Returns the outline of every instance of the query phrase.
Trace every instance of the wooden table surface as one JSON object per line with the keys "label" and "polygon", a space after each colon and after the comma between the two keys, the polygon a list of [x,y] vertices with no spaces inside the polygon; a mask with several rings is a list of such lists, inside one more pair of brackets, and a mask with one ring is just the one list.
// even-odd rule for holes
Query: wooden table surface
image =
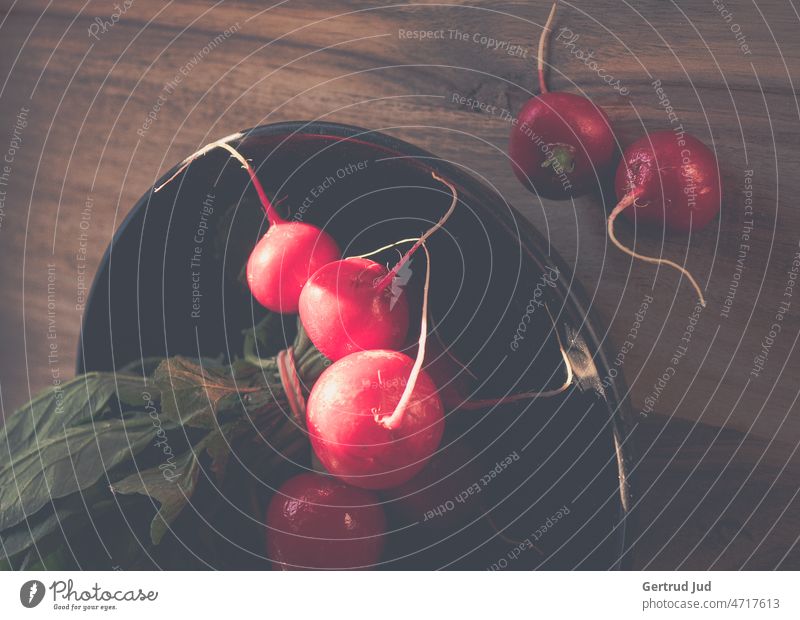
{"label": "wooden table surface", "polygon": [[[800,248],[800,107],[795,86],[800,84],[800,16],[793,0],[728,0],[724,3],[662,0],[582,0],[563,2],[555,28],[571,30],[571,46],[552,41],[550,88],[585,92],[606,109],[624,146],[648,130],[674,128],[652,84],[659,80],[679,122],[717,151],[724,185],[723,215],[707,229],[688,238],[638,231],[636,249],[684,261],[707,289],[708,305],[696,325],[687,353],[663,390],[656,389],[696,305],[691,289],[671,271],[636,262],[610,247],[604,232],[606,206],[597,194],[566,202],[539,200],[519,186],[504,156],[509,126],[499,110],[517,110],[535,87],[536,42],[550,7],[547,1],[418,2],[384,7],[366,1],[172,2],[118,0],[120,16],[111,1],[0,0],[0,162],[0,278],[3,288],[0,367],[1,408],[8,413],[52,382],[52,375],[71,376],[79,331],[81,283],[88,284],[114,230],[139,196],[171,165],[205,143],[245,127],[283,120],[320,118],[386,131],[467,167],[489,180],[538,228],[575,271],[598,317],[608,326],[606,346],[613,357],[625,341],[645,296],[654,297],[622,366],[637,424],[638,529],[633,538],[634,565],[643,568],[800,568],[800,456],[799,359],[800,289],[792,289],[792,265]],[[453,99],[462,94],[496,108],[473,112]],[[624,96],[599,78],[600,68],[630,92]],[[782,302],[788,302],[776,338],[769,336]],[[411,39],[413,31],[440,31],[439,38]],[[648,396],[659,394],[652,413],[640,415]],[[618,235],[632,244],[635,231],[623,223]],[[767,354],[758,377],[752,371],[763,348]],[[580,60],[590,50],[597,64]],[[177,75],[181,79],[174,89],[164,89]]]}

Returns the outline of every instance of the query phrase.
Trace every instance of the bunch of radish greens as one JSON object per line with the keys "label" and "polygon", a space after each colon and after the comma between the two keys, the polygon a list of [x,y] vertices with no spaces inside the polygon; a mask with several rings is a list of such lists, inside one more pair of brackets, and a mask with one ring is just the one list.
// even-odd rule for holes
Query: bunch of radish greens
{"label": "bunch of radish greens", "polygon": [[[10,416],[0,433],[0,566],[22,568],[263,568],[264,557],[277,569],[372,568],[387,560],[388,523],[425,521],[426,534],[450,533],[473,522],[499,535],[484,506],[472,501],[431,520],[424,517],[487,474],[475,452],[456,442],[442,446],[446,415],[458,409],[478,409],[566,392],[572,382],[571,368],[561,348],[568,375],[561,388],[545,392],[527,392],[493,400],[470,400],[473,389],[469,371],[435,338],[428,338],[428,294],[433,256],[426,244],[459,206],[455,184],[432,172],[448,202],[431,204],[431,228],[365,255],[342,258],[338,243],[320,227],[282,217],[268,198],[250,162],[225,140],[207,146],[185,162],[216,147],[226,150],[246,169],[270,225],[247,259],[245,280],[253,297],[270,312],[246,334],[242,353],[229,364],[218,360],[177,357],[142,360],[125,368],[81,375],[59,389],[50,389]],[[403,270],[417,253],[426,258],[423,290],[409,292]],[[387,267],[369,257],[406,246],[398,262]],[[293,323],[297,333],[291,346],[279,351],[276,345]]]}

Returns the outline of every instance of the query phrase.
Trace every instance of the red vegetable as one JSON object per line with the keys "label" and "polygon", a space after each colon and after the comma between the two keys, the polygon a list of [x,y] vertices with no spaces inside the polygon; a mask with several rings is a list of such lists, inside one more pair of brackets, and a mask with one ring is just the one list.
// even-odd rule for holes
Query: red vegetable
{"label": "red vegetable", "polygon": [[279,220],[276,215],[267,232],[259,241],[253,250],[248,260],[246,274],[251,293],[260,304],[273,311],[281,313],[297,313],[301,292],[309,277],[325,265],[338,260],[341,254],[338,246],[331,236],[314,225],[304,223]]}
{"label": "red vegetable", "polygon": [[439,532],[452,532],[478,516],[482,511],[479,495],[482,489],[479,479],[487,473],[480,461],[464,444],[455,443],[436,453],[425,468],[410,480],[396,487],[383,492],[382,496],[391,501],[387,509],[399,518],[402,524],[419,523],[427,528]]}
{"label": "red vegetable", "polygon": [[615,184],[618,201],[632,194],[636,197],[636,208],[620,210],[624,217],[642,224],[662,227],[671,232],[687,232],[704,228],[715,218],[720,209],[721,193],[717,160],[711,150],[694,136],[687,134],[678,135],[671,130],[649,133],[627,148],[617,170]]}
{"label": "red vegetable", "polygon": [[258,302],[270,310],[281,313],[296,313],[301,291],[309,277],[322,266],[341,257],[341,251],[333,238],[323,230],[311,224],[282,219],[268,198],[252,166],[228,141],[242,136],[235,134],[205,146],[185,160],[180,168],[166,181],[154,190],[159,190],[174,179],[196,158],[215,148],[223,148],[243,166],[248,173],[268,218],[270,228],[254,248],[248,260],[246,274],[250,291]]}
{"label": "red vegetable", "polygon": [[354,352],[378,349],[400,349],[406,340],[409,322],[406,296],[402,286],[392,286],[399,271],[430,235],[443,226],[457,205],[457,192],[454,186],[433,173],[434,178],[449,186],[453,196],[450,207],[443,217],[410,248],[390,271],[366,257],[349,258],[327,264],[311,276],[300,294],[299,309],[300,319],[310,339],[323,355],[334,361]]}
{"label": "red vegetable", "polygon": [[409,309],[405,293],[388,286],[391,282],[388,269],[370,259],[357,257],[334,261],[324,266],[311,276],[300,294],[299,311],[304,328],[315,346],[328,358],[335,361],[355,351],[378,349],[399,349],[405,341],[409,325]]}
{"label": "red vegetable", "polygon": [[430,256],[428,256],[417,357],[415,361],[399,351],[381,350],[355,352],[337,361],[324,371],[311,390],[306,409],[306,420],[312,446],[318,458],[329,472],[351,484],[367,488],[383,489],[398,485],[412,478],[425,464],[438,447],[444,428],[443,408],[435,385],[423,368],[427,335],[428,294],[430,279]]}
{"label": "red vegetable", "polygon": [[670,260],[644,256],[619,243],[614,232],[614,220],[621,213],[627,218],[649,226],[656,225],[672,232],[688,232],[706,227],[720,211],[721,191],[717,161],[711,150],[695,137],[667,130],[648,134],[627,148],[616,174],[616,191],[619,202],[608,217],[608,233],[611,240],[619,249],[633,257],[650,263],[670,266],[684,274],[697,291],[701,304],[706,306],[702,290],[688,270]]}
{"label": "red vegetable", "polygon": [[310,569],[347,569],[370,568],[378,562],[384,545],[386,519],[377,497],[370,492],[352,487],[332,478],[313,473],[304,473],[289,479],[273,496],[266,513],[267,538],[267,552],[274,569],[285,570]]}
{"label": "red vegetable", "polygon": [[598,185],[597,181],[609,168],[615,153],[615,140],[608,117],[603,110],[587,98],[567,92],[548,92],[544,73],[544,61],[546,46],[557,6],[555,1],[540,39],[538,66],[540,94],[528,100],[519,112],[510,135],[509,154],[515,174],[528,189],[549,198],[563,198],[580,195]]}
{"label": "red vegetable", "polygon": [[439,445],[444,429],[443,408],[434,383],[426,373],[420,370],[409,393],[406,406],[400,402],[412,382],[413,359],[398,351],[378,350],[354,353],[336,362],[323,372],[312,389],[307,405],[307,425],[312,446],[317,456],[328,471],[352,485],[374,489],[386,489],[407,481],[420,471]]}

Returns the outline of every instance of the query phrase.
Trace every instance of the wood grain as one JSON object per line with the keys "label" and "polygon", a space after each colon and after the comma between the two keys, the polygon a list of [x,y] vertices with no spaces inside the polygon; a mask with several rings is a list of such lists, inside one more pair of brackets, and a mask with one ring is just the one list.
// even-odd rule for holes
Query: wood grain
{"label": "wood grain", "polygon": [[[691,290],[671,272],[636,263],[609,247],[603,228],[609,196],[592,195],[569,203],[540,200],[519,187],[504,156],[509,123],[499,115],[470,111],[452,100],[458,93],[514,112],[534,90],[535,44],[550,2],[423,2],[387,8],[359,1],[261,3],[161,2],[138,0],[96,40],[87,33],[94,19],[111,20],[111,2],[3,0],[0,16],[0,152],[6,153],[20,110],[30,109],[11,168],[0,228],[0,276],[4,290],[0,383],[3,411],[10,411],[51,383],[54,372],[70,376],[79,335],[79,255],[85,242],[85,272],[92,275],[115,229],[137,198],[171,165],[206,142],[245,127],[281,120],[323,118],[386,131],[457,162],[491,181],[573,267],[598,316],[610,327],[606,336],[612,357],[625,340],[645,295],[654,297],[623,367],[633,410],[639,411],[678,346],[694,306]],[[657,491],[641,491],[641,511],[650,527],[636,547],[640,567],[798,567],[797,445],[800,440],[797,339],[800,334],[800,293],[795,294],[759,378],[750,373],[781,302],[800,239],[800,161],[798,8],[790,1],[726,1],[733,16],[727,23],[711,2],[582,0],[563,3],[556,26],[580,35],[576,47],[595,52],[596,62],[631,91],[625,98],[605,84],[560,41],[551,43],[550,88],[582,91],[607,109],[623,147],[645,131],[671,127],[652,85],[659,79],[683,126],[717,150],[725,192],[722,216],[714,225],[689,239],[620,227],[619,235],[642,251],[685,261],[707,289],[709,304],[696,326],[688,352],[641,428],[655,437],[641,464],[643,480],[658,478]],[[752,169],[753,227],[730,314],[721,314],[737,265],[746,212],[744,191],[746,171]],[[160,106],[149,130],[139,132],[167,82],[198,54],[201,58]],[[409,40],[400,31],[437,30],[466,32],[467,39]],[[522,48],[525,58],[480,44],[480,34]],[[48,265],[54,265],[54,311],[48,322]],[[236,31],[204,55],[203,48],[231,26]],[[733,23],[749,45],[749,55],[739,49]],[[687,433],[696,422],[707,431]]]}

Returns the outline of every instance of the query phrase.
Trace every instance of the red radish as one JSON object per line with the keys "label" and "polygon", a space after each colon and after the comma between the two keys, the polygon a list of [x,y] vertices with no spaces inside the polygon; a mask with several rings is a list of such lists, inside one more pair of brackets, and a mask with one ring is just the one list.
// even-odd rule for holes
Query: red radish
{"label": "red radish", "polygon": [[704,228],[715,218],[720,209],[721,193],[717,160],[711,150],[694,136],[666,130],[648,134],[627,148],[617,170],[615,183],[618,200],[623,200],[628,194],[636,194],[636,208],[620,211],[627,219],[645,224],[656,224],[671,232],[687,232]]}
{"label": "red radish", "polygon": [[619,249],[633,257],[651,263],[673,267],[685,275],[695,289],[703,306],[705,302],[702,290],[689,271],[672,261],[641,255],[620,243],[614,233],[614,221],[621,212],[628,219],[648,225],[657,225],[671,232],[688,232],[701,229],[709,224],[720,210],[721,190],[717,161],[711,150],[695,137],[667,130],[648,134],[627,148],[617,170],[615,183],[618,203],[609,216],[607,225],[609,238]]}
{"label": "red radish", "polygon": [[299,314],[305,330],[316,347],[328,358],[335,361],[353,352],[376,349],[399,349],[405,341],[409,325],[409,309],[405,293],[386,285],[378,286],[379,282],[391,283],[391,279],[385,279],[390,270],[368,258],[352,257],[326,264],[310,277],[300,294],[299,303]]}
{"label": "red radish", "polygon": [[248,173],[266,213],[270,226],[267,232],[256,245],[248,260],[246,272],[249,288],[256,300],[271,311],[285,314],[297,312],[300,293],[308,278],[322,266],[340,258],[341,252],[335,240],[326,232],[312,224],[282,219],[268,198],[254,170],[247,160],[226,141],[240,137],[240,133],[221,140],[210,144],[188,158],[171,178],[154,190],[158,191],[177,176],[196,158],[215,148],[224,148],[239,162]]}
{"label": "red radish", "polygon": [[354,353],[336,362],[324,371],[312,389],[307,405],[307,425],[313,449],[327,471],[352,485],[373,489],[389,488],[407,481],[420,471],[439,445],[444,429],[443,408],[434,383],[424,371],[419,372],[407,403],[401,410],[401,415],[393,418],[393,412],[398,411],[405,390],[410,384],[414,360],[402,353],[386,349]]}
{"label": "red radish", "polygon": [[390,501],[386,509],[404,524],[419,523],[434,531],[453,531],[479,515],[482,510],[479,495],[482,489],[480,480],[487,472],[481,465],[479,460],[463,443],[454,443],[435,454],[423,470],[412,479],[394,488],[382,492],[382,496]]}
{"label": "red radish", "polygon": [[284,483],[271,500],[266,513],[267,539],[267,552],[275,570],[322,569],[336,570],[370,568],[378,562],[384,545],[386,519],[377,497],[368,491],[349,486],[336,479],[313,473],[306,473],[295,476]]}
{"label": "red radish", "polygon": [[587,98],[567,92],[550,92],[547,88],[544,71],[544,60],[547,44],[558,3],[554,2],[539,42],[538,72],[541,93],[527,101],[516,118],[510,135],[509,154],[515,174],[528,189],[549,198],[563,198],[580,195],[597,185],[597,179],[609,168],[615,153],[615,140],[608,117],[603,110]]}
{"label": "red radish", "polygon": [[365,488],[384,489],[402,484],[420,471],[439,445],[444,429],[443,408],[434,383],[422,369],[427,335],[427,305],[430,276],[430,257],[428,260],[423,298],[418,354],[415,361],[401,352],[389,350],[359,351],[338,360],[325,370],[312,388],[307,405],[307,426],[312,446],[317,456],[328,471],[348,483]]}
{"label": "red radish", "polygon": [[339,259],[341,254],[338,246],[331,236],[316,226],[301,222],[283,221],[279,223],[272,223],[266,234],[260,239],[249,257],[246,270],[247,280],[251,292],[258,302],[270,310],[281,313],[297,313],[301,292],[309,277],[323,266]]}
{"label": "red radish", "polygon": [[437,223],[420,237],[391,270],[365,257],[348,258],[325,265],[310,277],[300,295],[299,308],[300,319],[310,339],[323,355],[334,361],[354,352],[378,349],[400,350],[406,339],[408,330],[408,304],[403,288],[394,285],[399,271],[430,235],[443,226],[454,210],[457,203],[457,191],[452,184],[433,173],[433,177],[448,186],[452,193],[452,201],[449,209]]}

